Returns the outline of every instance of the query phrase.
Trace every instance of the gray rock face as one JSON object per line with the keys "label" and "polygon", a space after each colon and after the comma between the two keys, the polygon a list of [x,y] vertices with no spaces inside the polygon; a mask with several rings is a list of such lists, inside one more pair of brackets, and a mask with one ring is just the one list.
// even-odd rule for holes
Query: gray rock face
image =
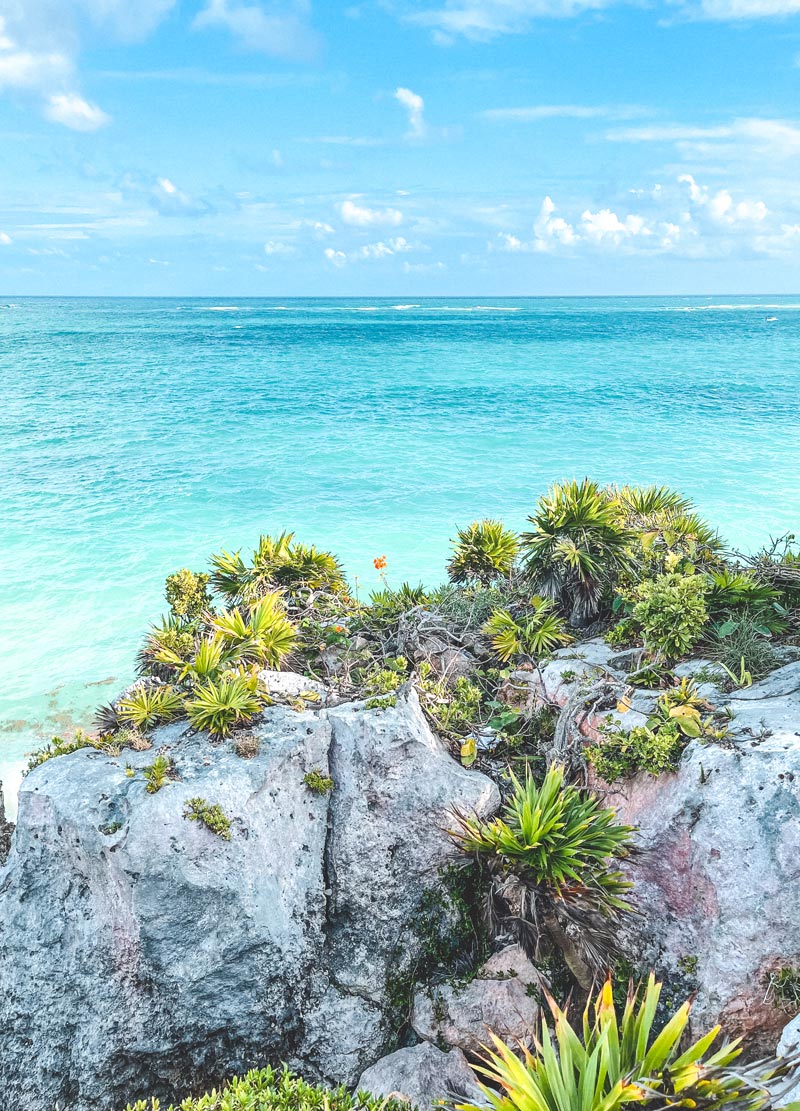
{"label": "gray rock face", "polygon": [[777,1056],[782,1057],[786,1057],[800,1052],[800,1013],[795,1018],[784,1027],[776,1051]]}
{"label": "gray rock face", "polygon": [[429,1041],[459,1048],[471,1056],[480,1056],[483,1047],[491,1044],[491,1032],[510,1043],[532,1044],[538,1024],[539,1008],[529,989],[541,986],[540,976],[520,947],[509,946],[491,957],[468,984],[460,987],[445,983],[421,989],[415,993],[411,1021],[417,1035]]}
{"label": "gray rock face", "polygon": [[486,1105],[487,1101],[477,1084],[476,1079],[463,1054],[457,1049],[446,1052],[426,1043],[401,1049],[383,1058],[361,1075],[358,1085],[359,1090],[366,1090],[377,1096],[399,1098],[424,1111],[440,1100],[459,1102],[469,1102]]}
{"label": "gray rock face", "polygon": [[9,853],[11,844],[11,839],[14,828],[14,824],[6,819],[6,814],[2,783],[0,781],[0,866],[5,863]]}
{"label": "gray rock face", "polygon": [[[627,940],[637,962],[679,976],[686,994],[698,990],[692,1019],[696,1031],[720,1021],[729,1035],[745,1035],[753,1049],[771,1052],[786,1018],[767,990],[769,973],[781,967],[800,965],[800,916],[797,909],[800,886],[800,663],[794,662],[776,670],[762,681],[728,696],[715,687],[702,691],[718,706],[729,705],[734,715],[730,737],[722,744],[692,742],[686,749],[679,771],[654,778],[643,773],[609,787],[594,780],[618,811],[621,820],[638,827],[642,854],[630,867],[636,903],[644,915]],[[576,661],[565,652],[528,680],[532,696],[565,707],[575,679],[564,680],[562,671],[618,673],[612,653],[601,641],[579,646],[586,658]],[[632,712],[614,716],[626,729],[637,723],[636,711],[655,696],[637,694]],[[605,711],[575,723],[582,734],[592,738]]]}
{"label": "gray rock face", "polygon": [[[422,944],[412,926],[421,899],[455,851],[442,830],[453,804],[488,815],[498,804],[497,788],[485,777],[459,767],[431,733],[412,691],[392,709],[368,712],[354,704],[313,712],[271,707],[253,730],[261,749],[251,760],[236,755],[230,742],[217,745],[179,725],[156,730],[153,750],[113,757],[88,749],[44,763],[23,781],[17,830],[0,884],[0,1105],[23,1111],[50,1111],[58,1103],[75,1111],[109,1111],[145,1094],[172,1095],[269,1060],[289,1060],[331,1081],[353,1083],[365,1066],[390,1049],[393,1025],[387,981],[419,958]],[[229,842],[183,815],[188,798],[219,805],[232,822]],[[163,749],[177,777],[148,795],[141,770]],[[336,782],[330,795],[313,794],[302,778],[316,768]]]}

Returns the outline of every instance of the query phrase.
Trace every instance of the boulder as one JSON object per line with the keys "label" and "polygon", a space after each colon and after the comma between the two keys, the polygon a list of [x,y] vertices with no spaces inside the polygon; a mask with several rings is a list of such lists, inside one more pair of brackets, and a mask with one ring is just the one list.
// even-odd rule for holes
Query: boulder
{"label": "boulder", "polygon": [[788,1057],[800,1053],[800,1013],[783,1028],[776,1052],[778,1057]]}
{"label": "boulder", "polygon": [[377,1096],[400,1099],[423,1111],[440,1101],[470,1102],[486,1106],[488,1101],[476,1083],[476,1079],[463,1054],[457,1049],[446,1052],[424,1042],[418,1045],[398,1050],[384,1057],[362,1074],[358,1083],[359,1090],[365,1090]]}
{"label": "boulder", "polygon": [[[411,690],[391,708],[371,712],[358,705],[300,712],[274,705],[250,728],[258,743],[251,759],[239,757],[231,741],[216,745],[182,723],[155,730],[153,750],[112,756],[88,748],[44,763],[22,781],[17,828],[7,863],[0,873],[0,1103],[26,1111],[51,1111],[56,1104],[74,1111],[109,1111],[151,1093],[168,1100],[267,1061],[287,1060],[324,1080],[353,1084],[366,1066],[392,1048],[396,1026],[391,979],[407,974],[421,957],[425,940],[414,932],[415,916],[432,891],[444,891],[439,873],[456,852],[444,831],[452,805],[489,815],[498,805],[498,790],[488,778],[460,767],[430,730]],[[189,799],[219,806],[230,822],[229,839],[184,816]],[[160,751],[169,756],[174,774],[157,793],[147,793],[143,771]],[[331,793],[313,793],[303,781],[312,769],[335,780]]]}
{"label": "boulder", "polygon": [[411,1020],[414,1029],[419,1036],[433,1042],[459,1048],[471,1056],[479,1056],[484,1046],[491,1044],[491,1033],[513,1043],[532,1044],[540,1017],[537,997],[543,981],[521,948],[515,945],[507,947],[490,958],[469,983],[459,987],[446,983],[419,989],[414,996]]}
{"label": "boulder", "polygon": [[[641,773],[610,787],[592,777],[592,784],[607,796],[622,821],[637,826],[641,854],[628,865],[640,918],[627,928],[627,945],[638,967],[653,968],[675,979],[675,992],[697,994],[691,1018],[695,1032],[720,1021],[730,1036],[746,1036],[753,1051],[770,1052],[786,1019],[767,987],[771,971],[800,965],[800,919],[796,909],[800,879],[800,662],[791,662],[750,687],[727,695],[717,688],[700,688],[719,707],[731,707],[730,735],[721,743],[690,742],[677,772],[656,777]],[[525,677],[530,698],[558,706],[575,716],[574,727],[589,739],[609,712],[605,708],[590,712],[570,695],[593,677],[615,677],[623,684],[625,675],[612,651],[600,641],[580,645],[577,654],[563,650],[541,671],[511,675],[520,686]],[[630,729],[658,696],[656,692],[636,692],[628,714],[611,713],[612,720]],[[698,671],[698,660],[683,666],[684,675]]]}

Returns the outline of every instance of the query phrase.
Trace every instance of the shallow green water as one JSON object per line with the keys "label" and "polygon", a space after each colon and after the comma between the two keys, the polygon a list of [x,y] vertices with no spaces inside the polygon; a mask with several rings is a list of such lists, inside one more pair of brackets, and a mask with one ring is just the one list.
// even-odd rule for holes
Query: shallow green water
{"label": "shallow green water", "polygon": [[0,776],[45,734],[73,726],[131,676],[135,647],[149,620],[159,615],[165,574],[186,564],[199,568],[213,549],[251,545],[261,531],[288,529],[338,552],[365,592],[377,585],[373,556],[387,554],[389,581],[440,579],[453,529],[478,516],[497,515],[518,526],[552,480],[589,474],[601,480],[669,483],[689,493],[735,545],[750,547],[799,524],[800,298],[609,299],[443,299],[400,305],[387,300],[330,301],[24,299],[0,303],[2,573],[0,580],[3,685],[0,694]]}

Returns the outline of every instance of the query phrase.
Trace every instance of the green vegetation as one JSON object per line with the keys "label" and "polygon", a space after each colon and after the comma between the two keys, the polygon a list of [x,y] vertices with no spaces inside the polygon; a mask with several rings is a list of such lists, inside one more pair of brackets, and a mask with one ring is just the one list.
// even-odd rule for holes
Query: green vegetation
{"label": "green vegetation", "polygon": [[28,760],[25,774],[54,757],[66,755],[84,748],[94,748],[114,756],[120,751],[112,739],[104,737],[94,737],[79,729],[73,739],[65,739],[55,735],[46,746],[30,754]]}
{"label": "green vegetation", "polygon": [[381,710],[390,708],[397,705],[397,697],[394,695],[386,695],[373,697],[366,699],[364,705],[365,709],[370,710]]}
{"label": "green vegetation", "polygon": [[448,576],[452,582],[461,584],[471,582],[486,586],[499,578],[506,578],[511,574],[519,549],[519,541],[516,535],[497,520],[482,520],[471,523],[467,528],[458,530],[453,555],[447,567]]}
{"label": "green vegetation", "polygon": [[706,582],[702,576],[669,572],[638,584],[633,593],[636,600],[633,610],[633,619],[641,628],[645,645],[669,661],[688,653],[697,643],[708,620],[705,598]]}
{"label": "green vegetation", "polygon": [[[544,1018],[535,1053],[510,1047],[494,1037],[494,1051],[487,1051],[481,1072],[489,1083],[482,1088],[494,1111],[616,1111],[626,1105],[637,1104],[656,1109],[667,1107],[703,1108],[731,1106],[740,1111],[755,1111],[773,1105],[764,1080],[787,1075],[792,1067],[791,1063],[743,1065],[737,1061],[741,1052],[738,1042],[729,1042],[714,1050],[719,1031],[718,1026],[687,1046],[686,1037],[691,1003],[685,1001],[660,1030],[654,1025],[662,986],[651,975],[645,986],[629,991],[620,1017],[614,1003],[610,979],[584,1013],[582,1026],[573,1027],[566,1012],[549,999],[553,1027]],[[460,1104],[459,1111],[479,1111],[474,1105]]]}
{"label": "green vegetation", "polygon": [[146,781],[146,791],[149,793],[157,793],[168,781],[170,777],[171,767],[170,761],[168,757],[162,754],[156,757],[152,765],[143,768],[144,777]]}
{"label": "green vegetation", "polygon": [[313,769],[304,775],[303,780],[306,787],[313,793],[321,795],[327,795],[333,790],[334,782],[332,778],[319,769]]}
{"label": "green vegetation", "polygon": [[200,617],[203,613],[211,608],[211,598],[207,588],[211,577],[204,573],[197,573],[185,568],[167,577],[165,587],[165,595],[173,617],[191,620]]}
{"label": "green vegetation", "polygon": [[204,798],[194,797],[187,800],[183,814],[184,818],[201,823],[210,831],[225,840],[231,841],[231,821],[218,804],[210,804]]}
{"label": "green vegetation", "polygon": [[205,684],[197,687],[186,703],[189,720],[196,729],[209,732],[214,737],[225,737],[235,725],[249,722],[265,705],[266,698],[259,690],[257,677],[253,674],[240,674],[227,678],[221,678],[216,681],[210,680]]}
{"label": "green vegetation", "polygon": [[295,541],[293,533],[283,533],[277,536],[262,535],[249,563],[245,563],[239,552],[231,553],[224,551],[211,557],[213,586],[225,597],[236,604],[251,603],[276,590],[291,594],[303,589],[345,589],[344,577],[338,559],[330,553]]}
{"label": "green vegetation", "polygon": [[770,971],[764,979],[764,983],[768,998],[780,1006],[793,1014],[800,1011],[800,967],[792,966],[785,966]]}
{"label": "green vegetation", "polygon": [[116,706],[117,717],[122,722],[130,723],[138,729],[146,730],[175,719],[181,715],[184,709],[184,700],[182,694],[171,686],[140,686],[121,699]]}
{"label": "green vegetation", "polygon": [[[618,823],[614,811],[603,807],[595,796],[565,782],[564,767],[550,766],[539,787],[530,773],[523,782],[511,774],[512,793],[499,817],[486,821],[457,811],[451,835],[458,848],[484,862],[494,883],[490,894],[492,918],[499,927],[516,932],[522,945],[537,954],[544,933],[559,949],[578,983],[588,990],[596,973],[608,966],[615,947],[616,929],[621,914],[631,909],[627,897],[630,885],[613,864],[630,852],[632,828]],[[510,903],[517,901],[522,910],[513,914]],[[516,900],[509,879],[517,880]],[[571,925],[580,928],[571,934]]]}
{"label": "green vegetation", "polygon": [[508,610],[496,609],[483,628],[490,638],[496,654],[505,663],[513,658],[524,655],[535,658],[547,655],[555,649],[568,643],[572,638],[566,630],[564,621],[555,611],[555,604],[550,600],[535,596],[531,601],[528,611],[515,619]]}

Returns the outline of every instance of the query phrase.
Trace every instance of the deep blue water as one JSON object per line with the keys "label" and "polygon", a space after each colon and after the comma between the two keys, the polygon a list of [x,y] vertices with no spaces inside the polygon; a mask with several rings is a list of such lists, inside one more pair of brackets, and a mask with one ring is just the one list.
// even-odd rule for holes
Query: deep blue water
{"label": "deep blue water", "polygon": [[732,544],[754,548],[772,534],[800,526],[800,298],[426,299],[411,305],[382,300],[15,299],[0,303],[0,517],[2,521],[0,765],[17,760],[42,734],[71,727],[131,676],[135,646],[149,620],[159,615],[165,574],[186,564],[200,569],[211,550],[251,545],[260,532],[288,529],[338,552],[364,592],[378,585],[372,559],[386,553],[389,581],[440,579],[453,529],[479,516],[496,515],[519,527],[543,490],[554,480],[589,474],[600,480],[668,483],[691,495]]}

